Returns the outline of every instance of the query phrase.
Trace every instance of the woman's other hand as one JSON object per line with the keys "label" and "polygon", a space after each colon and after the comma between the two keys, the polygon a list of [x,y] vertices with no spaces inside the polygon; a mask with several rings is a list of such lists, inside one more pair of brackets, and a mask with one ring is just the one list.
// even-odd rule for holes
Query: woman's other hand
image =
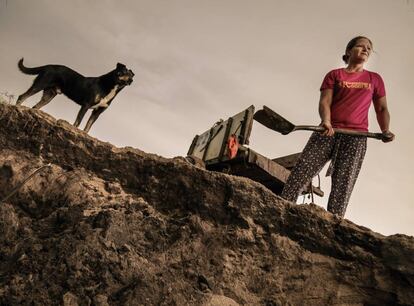
{"label": "woman's other hand", "polygon": [[395,139],[395,135],[391,132],[388,130],[382,132],[383,138],[382,136],[382,141],[385,143],[393,141]]}
{"label": "woman's other hand", "polygon": [[335,133],[333,128],[330,122],[321,122],[320,126],[324,127],[326,131],[322,132],[322,135],[326,136],[330,136],[330,137],[334,135],[334,133]]}

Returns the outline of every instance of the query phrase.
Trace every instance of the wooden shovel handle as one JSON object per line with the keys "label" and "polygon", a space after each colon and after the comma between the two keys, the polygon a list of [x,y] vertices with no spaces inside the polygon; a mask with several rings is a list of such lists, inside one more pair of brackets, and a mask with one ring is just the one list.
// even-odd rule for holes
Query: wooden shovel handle
{"label": "wooden shovel handle", "polygon": [[[362,136],[370,138],[373,138],[381,140],[385,140],[385,136],[381,133],[374,133],[370,132],[358,131],[346,129],[334,128],[335,133],[350,135],[355,136]],[[321,126],[295,126],[295,130],[310,130],[312,131],[321,132],[325,131],[325,128]]]}

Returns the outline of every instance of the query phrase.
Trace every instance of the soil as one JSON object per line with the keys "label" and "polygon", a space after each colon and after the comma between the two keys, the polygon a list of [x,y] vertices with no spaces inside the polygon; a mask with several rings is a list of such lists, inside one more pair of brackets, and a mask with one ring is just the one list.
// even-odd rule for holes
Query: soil
{"label": "soil", "polygon": [[[296,205],[285,201],[259,184],[248,179],[207,171],[190,163],[183,156],[169,159],[132,148],[118,148],[93,138],[64,121],[55,119],[41,111],[0,103],[0,305],[202,305],[207,306],[268,305],[414,305],[414,238],[403,235],[384,236],[344,219],[339,219],[316,205]],[[34,171],[49,163],[14,193],[17,187]]]}

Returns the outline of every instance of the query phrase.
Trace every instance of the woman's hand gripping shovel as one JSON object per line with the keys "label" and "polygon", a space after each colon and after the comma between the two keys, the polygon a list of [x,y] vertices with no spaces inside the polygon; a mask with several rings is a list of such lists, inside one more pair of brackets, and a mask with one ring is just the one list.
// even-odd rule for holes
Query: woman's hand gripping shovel
{"label": "woman's hand gripping shovel", "polygon": [[[290,122],[269,108],[263,105],[263,109],[258,111],[254,115],[254,119],[270,129],[271,129],[280,133],[286,135],[294,131],[301,130],[307,130],[312,131],[321,132],[325,131],[325,128],[321,126],[295,125]],[[334,128],[335,133],[357,136],[363,136],[376,139],[381,140],[385,142],[392,140],[393,135],[390,136],[384,133],[376,133]]]}

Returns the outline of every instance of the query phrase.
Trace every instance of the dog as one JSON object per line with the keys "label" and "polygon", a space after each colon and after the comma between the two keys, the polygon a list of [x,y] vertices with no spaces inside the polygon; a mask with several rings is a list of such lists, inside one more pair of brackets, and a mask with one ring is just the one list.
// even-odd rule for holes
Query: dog
{"label": "dog", "polygon": [[63,94],[81,106],[81,108],[74,123],[74,127],[78,127],[82,120],[88,109],[93,109],[92,113],[84,129],[87,134],[88,132],[101,113],[106,110],[118,93],[126,86],[130,85],[133,81],[134,73],[123,64],[118,62],[115,69],[99,77],[85,77],[73,70],[63,65],[48,65],[30,68],[23,65],[23,58],[18,61],[18,67],[21,72],[30,75],[37,75],[32,85],[26,92],[19,96],[16,105],[20,105],[29,97],[43,90],[42,99],[32,108],[39,109],[46,105],[58,94]]}

